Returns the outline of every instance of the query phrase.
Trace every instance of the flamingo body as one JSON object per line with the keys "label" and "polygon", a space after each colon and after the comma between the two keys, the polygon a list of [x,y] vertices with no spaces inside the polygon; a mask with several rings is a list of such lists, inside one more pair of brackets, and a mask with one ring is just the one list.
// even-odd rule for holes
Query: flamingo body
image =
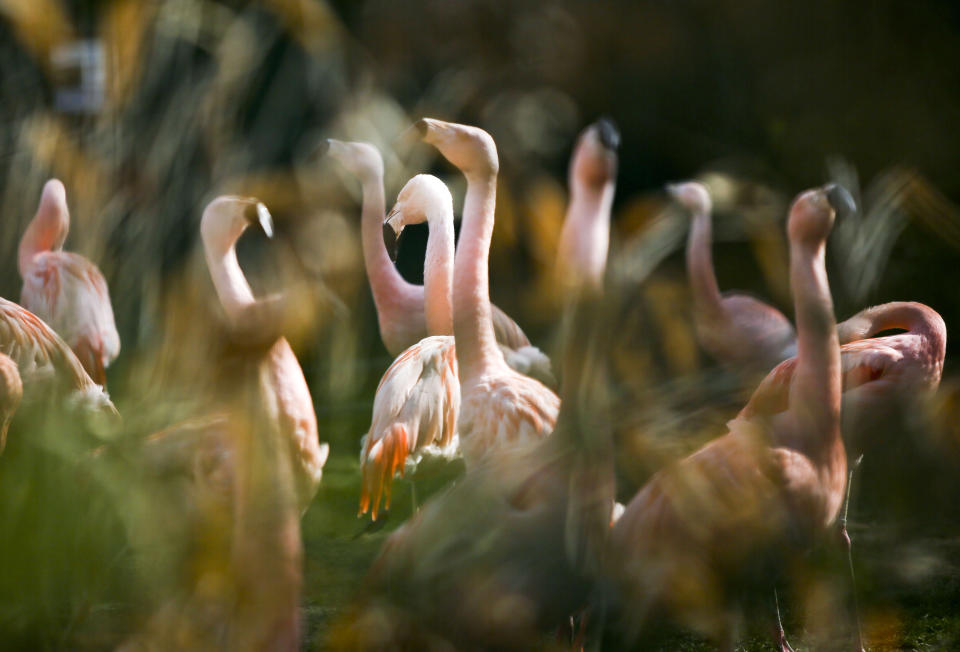
{"label": "flamingo body", "polygon": [[23,396],[23,386],[16,363],[8,355],[0,354],[0,453],[4,451],[9,425],[19,406]]}
{"label": "flamingo body", "polygon": [[686,252],[686,260],[694,302],[694,319],[697,336],[705,350],[715,359],[734,368],[744,368],[765,373],[777,364],[796,354],[796,335],[792,324],[780,311],[748,295],[729,293],[720,295],[714,271],[711,250],[712,225],[711,220],[712,202],[705,187],[695,181],[668,186],[668,192],[691,214],[692,222]]}
{"label": "flamingo body", "polygon": [[54,178],[45,185],[38,212],[26,231],[20,244],[19,267],[24,282],[21,294],[22,305],[48,323],[70,346],[95,382],[103,386],[106,382],[105,368],[119,355],[120,345],[106,281],[97,266],[81,255],[60,250],[69,230],[69,215],[63,185]]}
{"label": "flamingo body", "polygon": [[635,637],[637,624],[662,611],[686,625],[724,640],[732,634],[727,615],[738,589],[751,579],[764,581],[785,557],[806,547],[835,520],[842,503],[846,481],[846,455],[840,431],[841,365],[838,339],[825,267],[825,242],[833,222],[835,205],[847,206],[848,196],[833,186],[801,194],[793,204],[788,225],[791,245],[791,278],[798,322],[798,353],[784,411],[773,414],[769,411],[744,412],[728,424],[730,431],[673,466],[658,473],[638,492],[614,526],[611,538],[611,568],[624,613],[630,615],[628,634]]}
{"label": "flamingo body", "polygon": [[104,413],[116,417],[117,413],[106,392],[91,379],[69,346],[41,319],[23,307],[0,297],[0,352],[12,359],[17,365],[28,398],[44,396],[51,387],[83,408]]}

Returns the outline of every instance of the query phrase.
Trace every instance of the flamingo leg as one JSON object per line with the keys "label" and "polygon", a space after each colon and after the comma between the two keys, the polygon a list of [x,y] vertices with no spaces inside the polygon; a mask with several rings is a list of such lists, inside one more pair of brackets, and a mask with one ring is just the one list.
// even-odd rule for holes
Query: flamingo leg
{"label": "flamingo leg", "polygon": [[775,644],[780,652],[794,652],[786,638],[785,631],[783,627],[779,605],[778,593],[776,587],[774,587],[774,602],[776,617],[776,625],[774,634]]}
{"label": "flamingo leg", "polygon": [[851,466],[848,472],[848,477],[844,507],[842,516],[838,521],[841,541],[845,548],[851,583],[851,593],[852,607],[857,630],[857,640],[855,649],[859,652],[864,652],[862,628],[857,597],[855,574],[852,553],[852,542],[847,529],[847,525],[853,475],[863,459],[862,453]]}

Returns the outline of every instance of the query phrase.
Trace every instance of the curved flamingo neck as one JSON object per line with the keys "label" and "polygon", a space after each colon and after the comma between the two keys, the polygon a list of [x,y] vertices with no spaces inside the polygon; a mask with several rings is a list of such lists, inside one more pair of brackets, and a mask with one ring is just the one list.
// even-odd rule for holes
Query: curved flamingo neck
{"label": "curved flamingo neck", "polygon": [[203,237],[205,256],[210,274],[219,299],[231,324],[236,326],[241,314],[256,301],[251,288],[239,264],[235,246],[237,241],[245,229],[244,225],[238,229],[234,229],[225,233],[222,238]]}
{"label": "curved flamingo neck", "polygon": [[467,188],[465,196],[460,239],[455,258],[453,301],[454,332],[457,346],[457,355],[462,381],[477,376],[499,364],[504,364],[502,354],[497,347],[492,322],[492,314],[489,297],[488,258],[495,218],[496,174],[486,175],[467,175]]}
{"label": "curved flamingo neck", "polygon": [[48,196],[49,192],[46,187],[37,213],[26,229],[18,247],[18,268],[21,276],[25,276],[35,256],[43,252],[61,250],[69,231],[69,214],[62,198]]}
{"label": "curved flamingo neck", "polygon": [[798,426],[798,435],[791,445],[804,453],[819,467],[845,481],[846,460],[840,428],[841,384],[841,367],[839,343],[825,263],[825,242],[813,246],[797,243],[790,243],[790,273],[794,297],[797,335],[797,366],[790,392],[790,405]]}
{"label": "curved flamingo neck", "polygon": [[699,212],[694,214],[686,249],[686,260],[689,278],[693,295],[694,304],[697,311],[709,314],[719,314],[722,310],[722,300],[715,274],[712,256],[712,223],[710,213]]}
{"label": "curved flamingo neck", "polygon": [[438,210],[431,210],[427,215],[429,231],[424,267],[424,307],[428,335],[453,335],[453,291],[455,238],[452,205]]}
{"label": "curved flamingo neck", "polygon": [[942,317],[930,307],[916,302],[891,302],[863,310],[838,326],[839,335],[841,344],[872,337],[878,333],[890,329],[902,329],[921,337],[925,344],[925,348],[933,355],[943,358],[946,344],[946,328]]}
{"label": "curved flamingo neck", "polygon": [[385,214],[385,201],[382,175],[373,175],[369,178],[362,180],[361,237],[365,265],[378,315],[382,320],[395,321],[397,317],[391,309],[397,298],[416,291],[416,286],[404,280],[390,259],[383,241],[383,222]]}

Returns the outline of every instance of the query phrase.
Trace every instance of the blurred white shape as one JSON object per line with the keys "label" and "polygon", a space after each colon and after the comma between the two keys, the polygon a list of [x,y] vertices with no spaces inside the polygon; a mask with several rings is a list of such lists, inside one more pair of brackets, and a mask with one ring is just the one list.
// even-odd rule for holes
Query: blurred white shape
{"label": "blurred white shape", "polygon": [[102,41],[98,39],[83,39],[68,42],[53,49],[51,53],[51,60],[56,88],[54,102],[56,110],[64,113],[78,115],[93,115],[100,111],[104,103],[106,79],[105,50]]}

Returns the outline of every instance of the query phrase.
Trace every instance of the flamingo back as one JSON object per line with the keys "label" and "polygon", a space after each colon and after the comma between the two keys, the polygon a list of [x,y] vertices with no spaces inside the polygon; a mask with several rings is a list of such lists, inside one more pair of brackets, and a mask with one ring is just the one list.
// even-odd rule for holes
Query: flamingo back
{"label": "flamingo back", "polygon": [[513,454],[520,449],[537,443],[552,433],[558,416],[560,400],[556,394],[540,382],[507,368],[502,373],[482,376],[471,384],[469,391],[464,388],[464,399],[460,416],[460,429],[461,443],[468,469],[490,455]]}
{"label": "flamingo back", "polygon": [[47,251],[34,256],[24,278],[21,300],[26,308],[48,323],[72,348],[89,374],[98,385],[106,385],[105,369],[120,352],[120,340],[115,323],[106,281],[98,268],[83,256],[64,251]]}
{"label": "flamingo back", "polygon": [[16,362],[29,396],[40,396],[44,391],[34,388],[55,386],[63,388],[82,408],[97,412],[102,411],[112,417],[119,416],[106,393],[92,380],[70,348],[48,325],[35,315],[16,303],[0,298],[0,351]]}
{"label": "flamingo back", "polygon": [[454,337],[448,336],[432,336],[422,340],[402,353],[386,371],[378,386],[374,402],[372,423],[364,442],[361,458],[362,487],[359,514],[371,511],[372,518],[377,519],[381,497],[389,509],[393,477],[398,471],[402,476],[408,463],[419,461],[419,454],[434,446],[446,452],[456,443],[457,421],[460,408],[460,389]]}

